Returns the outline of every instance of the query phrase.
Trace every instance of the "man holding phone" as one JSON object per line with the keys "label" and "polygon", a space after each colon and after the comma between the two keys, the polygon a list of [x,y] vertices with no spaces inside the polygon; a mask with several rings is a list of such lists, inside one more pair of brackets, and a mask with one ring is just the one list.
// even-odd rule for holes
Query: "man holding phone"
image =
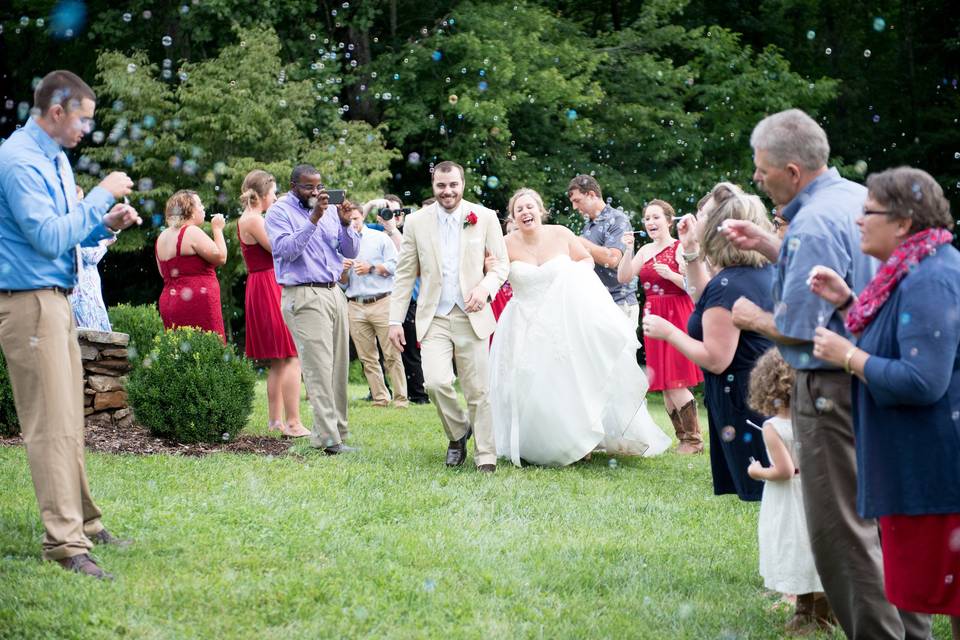
{"label": "man holding phone", "polygon": [[282,313],[297,346],[314,416],[311,444],[330,456],[355,450],[343,444],[348,435],[347,414],[347,391],[349,352],[347,302],[338,284],[344,258],[355,258],[359,253],[360,235],[349,226],[349,216],[332,202],[343,203],[343,191],[324,189],[319,171],[311,165],[301,164],[293,168],[289,192],[277,200],[267,211],[265,226],[272,245],[276,278],[283,289],[281,297]]}

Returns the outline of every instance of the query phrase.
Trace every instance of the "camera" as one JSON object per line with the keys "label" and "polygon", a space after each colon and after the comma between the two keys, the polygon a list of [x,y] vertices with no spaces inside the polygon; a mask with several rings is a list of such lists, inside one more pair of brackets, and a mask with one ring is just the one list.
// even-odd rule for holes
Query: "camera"
{"label": "camera", "polygon": [[411,213],[411,208],[404,208],[394,211],[388,207],[384,207],[379,209],[378,215],[384,221],[392,219],[396,214],[400,213],[405,215]]}

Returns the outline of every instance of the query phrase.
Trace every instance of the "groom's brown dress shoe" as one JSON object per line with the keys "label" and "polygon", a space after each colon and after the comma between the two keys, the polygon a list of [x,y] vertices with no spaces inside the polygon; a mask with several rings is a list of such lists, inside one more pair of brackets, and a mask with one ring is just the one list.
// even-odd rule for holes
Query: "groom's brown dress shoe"
{"label": "groom's brown dress shoe", "polygon": [[446,454],[445,466],[452,467],[460,466],[465,462],[467,455],[466,445],[472,433],[472,428],[469,428],[466,434],[458,440],[450,441]]}
{"label": "groom's brown dress shoe", "polygon": [[96,563],[89,554],[80,554],[71,557],[56,560],[63,568],[69,571],[97,578],[103,580],[113,580],[113,575],[102,570]]}

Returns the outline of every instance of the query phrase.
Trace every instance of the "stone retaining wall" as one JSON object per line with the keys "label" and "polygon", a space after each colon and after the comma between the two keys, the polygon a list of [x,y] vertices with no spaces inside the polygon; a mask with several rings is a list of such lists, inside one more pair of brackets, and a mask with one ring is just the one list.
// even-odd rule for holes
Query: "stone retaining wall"
{"label": "stone retaining wall", "polygon": [[84,411],[86,424],[102,426],[113,424],[123,427],[129,426],[133,421],[132,411],[127,405],[127,394],[125,390],[126,375],[132,368],[128,359],[128,349],[129,335],[122,333],[79,329],[78,334],[84,373]]}

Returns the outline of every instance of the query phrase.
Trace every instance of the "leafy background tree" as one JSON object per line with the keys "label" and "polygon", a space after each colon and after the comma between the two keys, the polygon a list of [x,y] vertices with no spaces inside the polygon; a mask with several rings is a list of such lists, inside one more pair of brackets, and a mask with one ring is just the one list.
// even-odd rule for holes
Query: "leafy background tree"
{"label": "leafy background tree", "polygon": [[[99,95],[97,132],[73,155],[74,165],[88,188],[106,171],[122,167],[137,180],[136,203],[148,219],[142,231],[124,233],[103,266],[107,302],[153,302],[162,286],[152,256],[153,239],[162,225],[162,202],[177,188],[198,190],[209,211],[237,217],[239,181],[254,166],[274,172],[283,191],[294,162],[313,161],[331,186],[342,187],[357,201],[388,191],[414,204],[429,194],[429,166],[444,157],[466,165],[472,197],[501,210],[513,189],[525,184],[543,192],[558,221],[577,229],[582,221],[570,211],[563,190],[575,173],[595,173],[610,200],[635,215],[651,197],[666,198],[684,212],[719,178],[748,184],[752,170],[748,134],[762,115],[795,105],[817,116],[830,134],[834,164],[853,180],[894,165],[911,164],[930,170],[956,204],[960,203],[960,135],[957,130],[960,16],[948,0],[856,1],[840,4],[814,0],[708,1],[704,0],[448,0],[439,2],[270,0],[253,4],[232,0],[131,0],[121,5],[100,0],[14,0],[0,7],[0,46],[4,85],[0,135],[5,135],[28,117],[33,84],[50,68],[70,68],[94,83]],[[225,317],[240,339],[243,271],[232,223],[227,229],[230,259],[220,271]]]}

